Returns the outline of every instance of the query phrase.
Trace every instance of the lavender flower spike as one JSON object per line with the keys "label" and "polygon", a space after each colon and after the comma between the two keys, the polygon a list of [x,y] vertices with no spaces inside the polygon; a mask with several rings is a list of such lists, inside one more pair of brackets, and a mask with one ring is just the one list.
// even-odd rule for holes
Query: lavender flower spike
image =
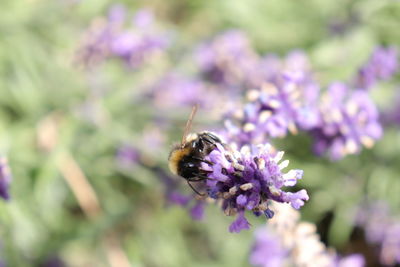
{"label": "lavender flower spike", "polygon": [[359,153],[363,147],[371,148],[374,144],[382,135],[382,127],[379,122],[377,108],[368,94],[365,90],[360,90],[350,91],[346,84],[338,83],[333,83],[322,98],[320,108],[321,121],[319,125],[311,131],[316,140],[314,146],[315,152],[320,155],[327,152],[332,160],[337,160],[347,155]]}
{"label": "lavender flower spike", "polygon": [[271,201],[290,203],[294,208],[299,209],[309,197],[307,193],[304,189],[294,193],[282,191],[282,187],[287,186],[294,186],[298,179],[302,178],[303,170],[291,170],[285,174],[281,171],[288,166],[289,161],[287,160],[280,162],[283,156],[283,152],[276,152],[269,144],[253,147],[243,146],[240,151],[218,144],[217,147],[204,159],[208,162],[202,164],[202,169],[208,173],[206,185],[209,197],[222,201],[222,209],[226,215],[237,215],[237,219],[233,222],[229,228],[230,232],[239,232],[244,229],[248,229],[250,226],[245,217],[245,211],[250,210],[257,216],[263,214],[270,219],[273,215],[273,211],[268,208]]}
{"label": "lavender flower spike", "polygon": [[95,20],[92,27],[88,30],[83,39],[78,52],[78,60],[89,66],[97,64],[111,58],[117,58],[126,63],[128,67],[134,68],[138,68],[142,66],[153,58],[159,56],[160,53],[166,50],[170,43],[169,33],[161,29],[153,18],[152,11],[143,9],[137,11],[131,20],[123,6],[118,5],[110,9],[108,19]]}
{"label": "lavender flower spike", "polygon": [[356,223],[360,226],[364,228],[365,232],[366,241],[371,244],[375,244],[375,248],[379,249],[379,255],[380,263],[385,266],[394,266],[400,264],[400,218],[393,215],[387,203],[380,201],[372,203],[367,202],[365,206],[362,207],[356,216]]}
{"label": "lavender flower spike", "polygon": [[8,164],[7,158],[3,156],[0,156],[0,197],[1,197],[6,200],[9,200],[10,196],[9,195],[9,185],[11,181],[11,173]]}
{"label": "lavender flower spike", "polygon": [[398,52],[395,47],[390,47],[386,48],[382,47],[377,47],[372,54],[370,58],[366,64],[360,69],[357,77],[356,78],[356,86],[360,88],[368,89],[372,87],[380,80],[388,80],[398,71],[399,67],[398,58],[397,60]]}
{"label": "lavender flower spike", "polygon": [[257,231],[255,241],[250,254],[250,263],[255,266],[265,267],[282,266],[297,266],[312,267],[316,266],[333,267],[363,267],[365,264],[365,260],[361,255],[355,254],[343,257],[335,252],[333,248],[328,248],[321,242],[316,230],[316,226],[312,223],[300,221],[300,213],[286,204],[281,204],[273,203],[272,205],[276,212],[276,216],[267,222],[267,226]]}
{"label": "lavender flower spike", "polygon": [[253,266],[268,267],[275,267],[284,266],[285,259],[289,256],[289,252],[283,245],[280,240],[279,236],[270,229],[265,227],[258,229],[255,233],[255,241],[252,247],[249,260]]}
{"label": "lavender flower spike", "polygon": [[219,35],[210,42],[202,44],[196,49],[194,57],[204,77],[208,80],[214,83],[231,88],[241,88],[237,85],[254,85],[254,73],[258,73],[258,63],[259,59],[257,54],[253,49],[249,40],[245,34],[237,30],[230,30]]}

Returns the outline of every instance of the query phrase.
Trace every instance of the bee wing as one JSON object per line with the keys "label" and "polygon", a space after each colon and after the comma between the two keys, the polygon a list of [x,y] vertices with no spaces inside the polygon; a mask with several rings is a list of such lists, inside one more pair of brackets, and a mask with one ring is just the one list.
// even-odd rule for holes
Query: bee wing
{"label": "bee wing", "polygon": [[182,149],[185,143],[186,139],[186,138],[189,133],[192,123],[194,117],[196,113],[198,108],[198,104],[194,105],[196,106],[193,106],[191,113],[186,123],[186,124],[182,138],[181,143],[181,144]]}

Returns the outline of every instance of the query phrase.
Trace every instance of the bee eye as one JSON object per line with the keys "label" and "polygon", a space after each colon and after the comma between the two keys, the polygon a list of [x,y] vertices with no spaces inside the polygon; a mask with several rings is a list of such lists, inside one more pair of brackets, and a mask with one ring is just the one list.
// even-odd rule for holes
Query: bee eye
{"label": "bee eye", "polygon": [[201,152],[203,151],[204,147],[204,145],[202,141],[201,140],[197,140],[192,143],[192,147],[196,149]]}
{"label": "bee eye", "polygon": [[199,142],[197,141],[199,140],[194,140],[192,143],[192,148],[196,148],[197,147]]}

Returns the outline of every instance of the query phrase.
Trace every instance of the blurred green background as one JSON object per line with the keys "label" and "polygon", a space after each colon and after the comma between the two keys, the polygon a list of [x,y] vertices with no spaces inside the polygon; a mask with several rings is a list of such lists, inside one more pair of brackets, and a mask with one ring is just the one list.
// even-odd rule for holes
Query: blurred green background
{"label": "blurred green background", "polygon": [[[166,123],[162,128],[154,122],[160,111],[157,107],[135,100],[141,89],[138,84],[159,71],[156,66],[144,72],[128,70],[115,61],[89,71],[75,62],[76,52],[84,33],[94,19],[105,16],[114,1],[102,0],[1,0],[0,8],[0,153],[8,157],[13,176],[10,202],[0,201],[0,258],[10,266],[53,266],[58,258],[68,266],[110,266],[127,258],[133,266],[248,266],[248,256],[254,229],[264,223],[262,219],[252,218],[253,229],[237,234],[228,234],[227,227],[233,218],[223,216],[218,207],[209,206],[203,222],[192,221],[183,208],[166,206],[162,184],[156,174],[139,165],[120,168],[115,157],[118,147],[126,143],[139,146],[150,165],[165,167],[170,145],[180,138],[180,132],[190,108],[172,109],[162,116]],[[328,1],[320,0],[254,0],[250,1],[236,0],[143,0],[139,1],[120,1],[132,12],[143,7],[152,9],[163,26],[179,34],[177,52],[181,47],[189,47],[224,30],[234,28],[244,30],[260,53],[275,53],[282,55],[294,49],[306,50],[322,85],[337,79],[348,80],[368,57],[373,48],[380,44],[400,44],[400,2],[391,0]],[[349,218],[365,196],[382,199],[392,203],[395,213],[399,214],[400,190],[399,168],[400,135],[397,128],[386,130],[384,138],[372,150],[334,163],[312,156],[307,136],[296,136],[277,143],[279,150],[285,150],[293,168],[305,169],[305,176],[298,187],[309,190],[311,198],[302,211],[303,219],[321,224],[329,216],[329,228],[320,227],[323,240],[345,253],[354,252],[350,239],[353,226]],[[374,98],[381,108],[391,104],[394,93],[393,84],[383,83],[374,93]],[[87,186],[78,184],[87,206],[85,211],[68,183],[68,178],[85,176],[95,193],[95,198]],[[208,119],[207,112],[200,109],[194,131],[222,125],[217,121]],[[160,138],[162,145],[151,147],[152,142],[143,141],[150,132]],[[160,68],[172,67],[170,62]]]}

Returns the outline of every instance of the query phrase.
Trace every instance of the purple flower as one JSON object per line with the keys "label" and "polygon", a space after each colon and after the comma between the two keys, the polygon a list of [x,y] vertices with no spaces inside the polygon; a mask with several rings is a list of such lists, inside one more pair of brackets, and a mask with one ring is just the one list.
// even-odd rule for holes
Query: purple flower
{"label": "purple flower", "polygon": [[164,169],[157,167],[149,167],[153,172],[157,174],[161,181],[164,185],[165,191],[165,196],[168,205],[177,205],[183,207],[187,209],[192,219],[197,220],[201,220],[204,215],[205,202],[195,198],[197,197],[193,194],[183,194],[179,192],[179,184],[180,186],[179,180],[175,177],[170,176]]}
{"label": "purple flower", "polygon": [[393,101],[389,106],[389,107],[382,111],[382,123],[386,126],[391,126],[395,125],[399,126],[400,124],[400,93],[397,92],[400,92],[399,88],[396,88],[396,94]]}
{"label": "purple flower", "polygon": [[207,191],[209,197],[219,199],[222,203],[222,209],[226,215],[237,215],[237,219],[233,222],[229,228],[230,232],[239,232],[244,229],[248,229],[250,226],[245,217],[244,211],[249,210],[256,214],[263,213],[268,217],[272,217],[273,213],[269,208],[269,202],[273,201],[290,203],[293,207],[297,209],[304,205],[304,201],[308,200],[308,196],[305,190],[301,190],[295,193],[282,191],[284,186],[294,186],[298,180],[302,178],[302,171],[298,170],[292,170],[284,174],[282,170],[287,167],[289,162],[287,160],[280,162],[283,156],[283,152],[276,153],[269,144],[250,148],[245,146],[239,151],[219,145],[215,148],[205,159],[211,163],[203,163],[202,168],[207,173],[208,179],[206,182]]}
{"label": "purple flower", "polygon": [[85,33],[77,52],[78,60],[87,66],[91,66],[100,62],[104,61],[110,55],[110,51],[111,41],[114,37],[116,32],[123,27],[124,21],[126,16],[126,12],[125,8],[121,5],[116,5],[111,7],[107,19],[98,19],[94,21],[90,27]]}
{"label": "purple flower", "polygon": [[201,220],[203,218],[204,214],[204,202],[200,201],[196,201],[198,202],[190,209],[190,214],[193,219],[197,220]]}
{"label": "purple flower", "polygon": [[229,148],[218,144],[217,147],[204,159],[209,163],[203,163],[201,167],[208,177],[207,181],[201,185],[202,191],[206,193],[202,198],[191,196],[183,196],[180,194],[173,194],[173,201],[178,204],[189,207],[191,200],[197,199],[190,212],[194,219],[201,219],[203,215],[203,211],[206,198],[214,199],[221,203],[222,208],[225,214],[230,216],[237,215],[236,219],[229,227],[229,231],[238,233],[242,230],[251,228],[245,216],[245,211],[248,210],[257,216],[263,214],[268,218],[273,218],[274,212],[269,208],[270,202],[284,202],[289,203],[296,209],[300,208],[309,197],[304,189],[294,193],[283,191],[283,187],[295,185],[298,179],[301,179],[303,172],[300,170],[291,170],[285,174],[281,171],[288,166],[288,160],[280,162],[283,156],[283,152],[277,152],[269,145],[262,145],[250,148],[245,146],[239,151],[234,149],[233,147]]}
{"label": "purple flower", "polygon": [[355,81],[356,87],[360,88],[369,89],[375,85],[379,80],[388,80],[398,71],[399,65],[397,57],[398,53],[396,47],[377,47],[374,51],[366,64],[360,69]]}
{"label": "purple flower", "polygon": [[123,167],[127,167],[138,164],[138,163],[140,159],[140,153],[137,149],[133,147],[128,145],[124,145],[119,148],[116,154],[116,159],[119,165]]}
{"label": "purple flower", "polygon": [[370,148],[374,145],[374,142],[382,136],[382,128],[378,120],[378,110],[366,91],[360,90],[350,91],[346,85],[341,83],[334,83],[329,87],[327,92],[322,96],[320,107],[320,121],[317,127],[311,130],[311,132],[315,138],[314,151],[320,155],[327,152],[332,160],[336,160],[341,158],[346,155],[358,153],[363,146]]}
{"label": "purple flower", "polygon": [[110,47],[111,53],[125,61],[130,67],[139,67],[153,55],[159,51],[163,50],[168,46],[169,42],[166,34],[158,31],[153,22],[153,15],[151,11],[147,10],[140,10],[134,15],[132,26],[115,33],[114,37],[110,41]]}
{"label": "purple flower", "polygon": [[171,192],[167,197],[169,202],[172,204],[183,206],[189,205],[188,204],[193,198],[193,196],[187,196],[182,194],[178,192]]}
{"label": "purple flower", "polygon": [[397,223],[392,223],[386,230],[385,237],[382,243],[381,248],[381,254],[380,261],[385,264],[387,265],[400,264],[400,222],[395,222]]}
{"label": "purple flower", "polygon": [[353,254],[339,259],[336,265],[338,267],[361,267],[365,266],[365,259],[362,255],[358,254]]}
{"label": "purple flower", "polygon": [[217,95],[204,83],[200,80],[195,79],[176,72],[170,72],[163,76],[156,84],[152,86],[152,91],[151,96],[157,107],[169,108],[179,106],[188,106],[193,107],[196,103],[204,107],[210,107],[214,105]]}
{"label": "purple flower", "polygon": [[279,237],[272,231],[266,227],[258,229],[255,234],[255,242],[251,250],[249,262],[254,266],[267,267],[278,267],[282,266],[285,260],[288,255],[288,250],[284,248]]}
{"label": "purple flower", "polygon": [[247,37],[245,34],[237,30],[232,30],[223,33],[216,37],[211,42],[200,45],[195,52],[195,58],[202,73],[205,78],[210,81],[217,84],[237,89],[244,85],[253,84],[254,82],[252,79],[254,73],[256,73],[259,60],[257,54],[253,50]]}
{"label": "purple flower", "polygon": [[380,262],[384,265],[391,265],[400,264],[400,219],[392,216],[386,203],[380,202],[374,203],[376,204],[364,206],[357,215],[358,215],[356,222],[360,226],[364,228],[366,239],[369,243],[376,244],[380,251]]}
{"label": "purple flower", "polygon": [[133,24],[137,26],[139,28],[144,28],[150,26],[154,21],[154,17],[152,12],[146,9],[140,9],[142,10],[138,10],[133,20]]}
{"label": "purple flower", "polygon": [[280,76],[285,73],[291,73],[301,79],[308,78],[312,78],[312,72],[311,65],[307,56],[303,51],[299,50],[294,50],[287,54],[285,58],[280,58],[274,54],[268,54],[264,56],[261,60],[259,64],[259,71],[264,77],[263,79],[268,81],[275,80]]}
{"label": "purple flower", "polygon": [[229,226],[229,232],[234,233],[238,233],[242,230],[246,230],[250,228],[250,224],[247,220],[244,215],[244,211],[240,211],[242,212],[239,212],[237,217],[235,221]]}
{"label": "purple flower", "polygon": [[295,135],[299,129],[308,130],[315,126],[318,122],[318,113],[317,104],[319,97],[319,86],[313,81],[312,76],[309,70],[307,58],[301,52],[292,52],[283,62],[274,56],[266,57],[260,67],[260,71],[265,73],[263,75],[263,83],[259,90],[249,90],[247,93],[247,102],[241,110],[232,112],[226,124],[228,138],[240,144],[257,143],[262,143],[270,138],[285,137],[289,131]]}
{"label": "purple flower", "polygon": [[55,255],[45,259],[45,261],[39,265],[41,266],[39,267],[65,267],[66,265],[65,263],[59,256]]}
{"label": "purple flower", "polygon": [[110,9],[109,15],[107,21],[96,22],[88,32],[79,52],[81,60],[87,65],[97,63],[109,58],[118,58],[125,62],[129,67],[136,68],[140,67],[154,56],[165,50],[169,45],[169,37],[167,33],[158,29],[158,27],[154,21],[152,12],[144,9],[137,11],[130,23],[126,23],[126,12],[123,6],[118,5]]}
{"label": "purple flower", "polygon": [[226,112],[233,103],[232,97],[228,97],[228,92],[219,90],[215,85],[208,84],[201,80],[175,71],[171,71],[165,75],[154,84],[151,87],[148,96],[153,101],[155,106],[163,110],[170,109],[182,108],[182,106],[192,107],[197,104],[203,109],[208,110],[208,114],[210,118],[220,119],[222,113]]}
{"label": "purple flower", "polygon": [[9,200],[10,198],[9,191],[9,187],[12,178],[7,158],[3,156],[0,156],[0,197],[1,197],[5,200]]}
{"label": "purple flower", "polygon": [[[288,205],[274,202],[271,207],[276,210],[276,214],[272,219],[267,221],[267,226],[263,232],[260,232],[260,236],[256,236],[256,244],[264,245],[257,240],[267,240],[264,250],[259,249],[260,253],[256,257],[258,263],[250,261],[257,266],[274,266],[272,261],[277,261],[278,266],[318,266],[341,267],[353,266],[360,267],[364,265],[364,258],[360,255],[353,255],[343,258],[337,255],[332,248],[328,248],[321,242],[318,234],[316,225],[308,222],[304,222],[300,221],[300,213]],[[284,260],[284,264],[280,263]],[[265,263],[265,265],[260,264]]]}
{"label": "purple flower", "polygon": [[[164,128],[163,121],[155,121],[154,125],[149,124],[143,127],[141,137],[135,139],[132,146],[132,142],[126,142],[122,144],[117,148],[116,155],[116,162],[118,166],[124,168],[128,168],[133,167],[137,165],[149,165],[153,156],[158,155],[160,149],[164,148],[165,137],[163,133]],[[153,126],[157,124],[157,127]]]}
{"label": "purple flower", "polygon": [[119,25],[123,24],[126,18],[127,12],[124,6],[120,4],[116,4],[111,7],[108,12],[108,21],[113,24],[117,24]]}

